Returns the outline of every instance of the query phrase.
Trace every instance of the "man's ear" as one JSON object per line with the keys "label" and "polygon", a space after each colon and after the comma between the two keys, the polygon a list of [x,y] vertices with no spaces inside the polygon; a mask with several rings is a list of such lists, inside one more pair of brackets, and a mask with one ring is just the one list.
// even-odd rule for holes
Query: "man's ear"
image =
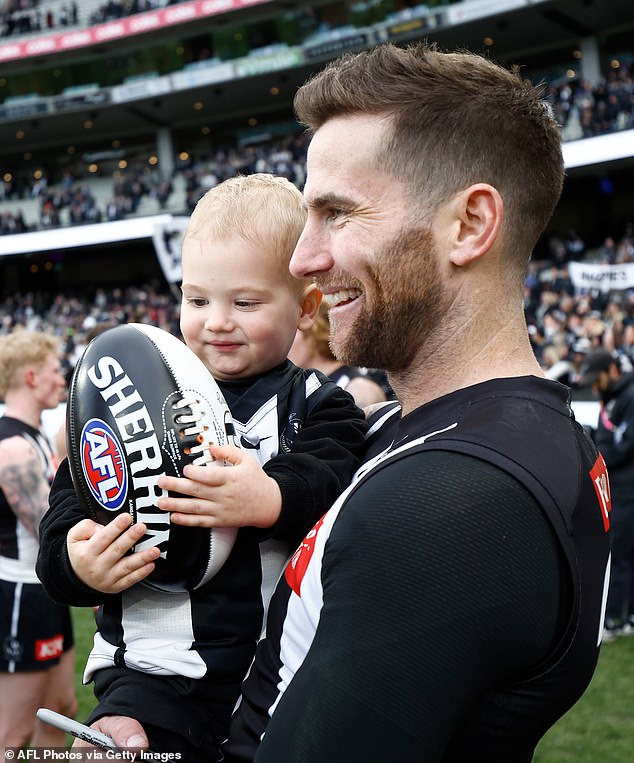
{"label": "man's ear", "polygon": [[450,203],[454,217],[452,248],[450,254],[451,263],[458,266],[467,265],[488,252],[498,237],[503,218],[504,206],[501,195],[495,187],[484,183],[479,183],[471,186],[457,194]]}
{"label": "man's ear", "polygon": [[305,331],[309,330],[317,317],[320,305],[323,297],[322,293],[315,284],[311,283],[304,290],[302,299],[300,319],[298,325],[298,329]]}

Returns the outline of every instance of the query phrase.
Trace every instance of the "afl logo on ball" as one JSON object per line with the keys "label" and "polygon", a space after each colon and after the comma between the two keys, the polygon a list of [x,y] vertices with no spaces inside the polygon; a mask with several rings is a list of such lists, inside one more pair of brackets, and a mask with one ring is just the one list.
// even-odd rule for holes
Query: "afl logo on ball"
{"label": "afl logo on ball", "polygon": [[120,509],[126,499],[128,479],[123,451],[119,442],[112,429],[104,422],[98,419],[92,419],[83,426],[80,447],[82,468],[89,488],[97,502],[106,510],[116,512]]}

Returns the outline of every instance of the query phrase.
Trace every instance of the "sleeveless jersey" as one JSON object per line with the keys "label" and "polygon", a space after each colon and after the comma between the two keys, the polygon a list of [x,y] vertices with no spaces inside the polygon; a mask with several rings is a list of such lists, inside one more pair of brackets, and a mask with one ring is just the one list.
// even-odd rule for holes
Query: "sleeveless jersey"
{"label": "sleeveless jersey", "polygon": [[[609,548],[609,486],[604,462],[572,415],[566,387],[534,377],[494,380],[457,391],[417,409],[402,419],[389,419],[346,492],[308,534],[291,559],[272,599],[266,631],[242,691],[222,760],[228,763],[251,760],[302,763],[347,761],[352,753],[365,762],[391,760],[527,762],[544,731],[574,703],[590,681],[598,655]],[[529,574],[533,558],[551,541],[556,553],[546,557],[554,587],[548,634],[540,635],[541,650],[530,653],[531,637],[504,638],[514,631],[503,615],[514,608],[511,584],[523,586],[522,563]],[[509,526],[508,535],[536,546],[504,563],[505,516],[524,523],[519,531]],[[426,492],[422,502],[415,485],[436,484],[435,470],[450,458],[462,471],[440,478],[440,490]],[[531,599],[526,623],[540,620],[542,603]],[[438,587],[437,607],[425,612],[426,591]],[[390,504],[389,495],[398,488],[400,505]],[[448,558],[451,549],[466,550],[462,558]],[[461,569],[467,558],[474,560],[473,573]],[[346,623],[360,640],[350,645]],[[454,662],[460,666],[460,675],[449,675]]]}
{"label": "sleeveless jersey", "polygon": [[[38,540],[26,529],[13,512],[3,492],[0,489],[0,579],[16,582],[40,583],[34,571],[38,550]],[[49,485],[52,483],[57,463],[50,445],[43,433],[22,421],[6,415],[0,418],[0,440],[12,437],[22,437],[31,445],[39,457],[41,463],[42,475]]]}

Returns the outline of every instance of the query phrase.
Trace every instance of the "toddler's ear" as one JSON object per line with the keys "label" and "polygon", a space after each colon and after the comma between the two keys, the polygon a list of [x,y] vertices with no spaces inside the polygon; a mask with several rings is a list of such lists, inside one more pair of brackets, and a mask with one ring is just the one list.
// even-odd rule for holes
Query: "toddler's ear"
{"label": "toddler's ear", "polygon": [[312,326],[318,314],[319,309],[323,296],[321,292],[315,284],[312,283],[305,287],[302,298],[300,319],[298,325],[298,329],[305,331],[309,330]]}

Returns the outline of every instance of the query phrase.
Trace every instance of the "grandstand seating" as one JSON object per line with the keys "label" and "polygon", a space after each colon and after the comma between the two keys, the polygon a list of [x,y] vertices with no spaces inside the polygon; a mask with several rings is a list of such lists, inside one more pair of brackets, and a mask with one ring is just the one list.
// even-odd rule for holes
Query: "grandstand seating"
{"label": "grandstand seating", "polygon": [[[0,172],[21,176],[22,193],[0,200],[0,219],[21,215],[30,230],[42,227],[42,196],[30,197],[29,174],[37,166],[47,179],[50,194],[58,191],[70,172],[75,185],[87,188],[102,221],[112,220],[111,208],[117,177],[138,165],[147,168],[152,187],[141,197],[137,206],[119,211],[116,217],[145,217],[165,212],[177,215],[187,214],[214,174],[220,179],[230,173],[260,170],[287,173],[300,187],[303,180],[303,155],[297,149],[288,165],[272,162],[285,130],[293,135],[290,102],[295,85],[328,58],[346,48],[346,34],[358,45],[385,38],[405,42],[422,36],[437,37],[442,43],[482,47],[482,31],[490,27],[497,39],[484,43],[501,56],[514,54],[518,38],[524,47],[516,54],[529,62],[531,72],[545,71],[554,78],[549,95],[562,124],[564,139],[572,140],[633,129],[632,36],[634,21],[624,14],[629,0],[606,0],[582,14],[602,14],[612,7],[614,15],[605,28],[591,28],[589,16],[583,41],[573,0],[544,0],[500,6],[497,13],[486,0],[443,1],[416,5],[410,2],[331,3],[314,0],[300,10],[320,21],[306,48],[315,59],[295,67],[284,59],[277,70],[278,45],[259,45],[257,75],[237,75],[238,68],[226,68],[237,77],[217,85],[204,79],[215,68],[199,38],[225,28],[266,30],[266,34],[280,33],[289,4],[274,2],[245,4],[257,9],[222,14],[222,25],[210,17],[194,27],[179,27],[132,41],[123,40],[104,46],[111,57],[119,51],[124,59],[134,48],[153,49],[152,56],[166,55],[174,44],[191,45],[192,61],[201,69],[173,68],[183,65],[172,62],[172,73],[193,72],[192,77],[202,77],[205,85],[175,88],[163,96],[146,97],[154,80],[141,81],[132,100],[86,107],[81,112],[81,97],[76,108],[58,113],[55,109],[38,118],[0,117]],[[620,68],[609,69],[612,63],[605,54],[601,62],[603,79],[622,77],[622,89],[630,95],[620,101],[618,114],[606,119],[586,122],[587,111],[582,104],[582,71],[566,71],[573,43],[586,44],[592,32],[600,33],[607,53],[620,54]],[[163,124],[167,122],[174,136],[173,159],[175,170],[159,179],[171,183],[171,191],[162,204],[154,193],[159,177],[149,172],[148,157]],[[122,142],[127,168],[119,169],[115,160],[99,162],[98,171],[91,172],[82,156],[109,152],[113,129],[128,131]],[[85,0],[78,4],[78,28],[94,23],[106,0]],[[37,10],[58,20],[63,8],[70,8],[70,0],[41,0]],[[283,102],[274,105],[268,100],[250,102],[259,85],[282,91]],[[59,56],[60,68],[84,57],[100,61],[97,50]],[[210,102],[209,113],[204,111],[195,119],[184,112],[194,98]],[[33,79],[56,63],[54,54],[43,60],[33,58]],[[549,42],[533,18],[560,18],[550,29]],[[22,128],[33,141],[23,147],[7,131]],[[95,137],[88,138],[80,123],[89,116],[96,124]],[[63,206],[55,225],[73,224],[68,206]],[[73,164],[65,154],[69,142],[80,144]],[[597,80],[591,84],[596,108],[604,83]],[[232,155],[220,169],[215,164],[216,153]],[[167,0],[147,0],[154,9],[173,4]],[[191,156],[188,163],[179,162],[175,155],[184,150]],[[27,64],[14,64],[8,72],[30,71]],[[613,163],[602,172],[617,173],[624,163]],[[96,131],[109,118],[116,128]],[[552,41],[557,28],[563,42],[557,47]],[[118,3],[131,11],[133,2]],[[530,29],[540,31],[528,40]]]}
{"label": "grandstand seating", "polygon": [[[489,0],[416,4],[409,2],[337,3],[314,0],[302,6],[327,20],[309,40],[315,58],[294,67],[284,59],[277,69],[275,46],[259,45],[255,75],[238,75],[234,63],[217,71],[233,73],[236,78],[213,83],[211,51],[191,43],[220,29],[246,27],[246,18],[264,24],[268,35],[292,4],[270,2],[253,12],[235,11],[217,25],[212,17],[191,28],[106,45],[110,56],[120,51],[123,59],[136,47],[155,48],[165,55],[184,40],[191,46],[189,68],[176,58],[170,71],[204,84],[188,84],[163,95],[148,96],[153,80],[141,81],[131,100],[73,109],[61,113],[0,119],[5,141],[0,134],[0,178],[26,153],[36,154],[51,194],[57,193],[69,179],[71,188],[84,187],[93,198],[101,219],[107,222],[118,178],[146,167],[149,187],[134,210],[119,213],[137,224],[159,214],[186,215],[208,184],[235,172],[266,171],[288,174],[300,187],[303,183],[305,139],[297,134],[290,107],[293,89],[308,73],[345,48],[346,34],[358,46],[383,38],[403,43],[425,35],[444,44],[483,49],[482,41],[489,33],[495,38],[483,48],[498,58],[508,57],[530,65],[530,75],[543,72],[550,83],[549,96],[568,141],[583,141],[586,154],[570,170],[560,211],[526,280],[526,310],[536,354],[550,376],[573,381],[580,348],[611,340],[625,363],[634,364],[634,348],[622,342],[623,326],[634,323],[634,301],[625,293],[616,314],[610,296],[595,290],[579,295],[571,286],[566,264],[573,256],[604,260],[603,239],[613,238],[618,261],[634,262],[634,185],[631,181],[634,151],[634,21],[627,0],[603,0],[581,5],[575,0],[531,0],[500,4],[497,11]],[[0,333],[19,325],[33,325],[66,336],[69,368],[91,324],[103,320],[146,319],[177,331],[178,298],[160,278],[160,267],[131,269],[129,260],[150,255],[155,265],[151,241],[86,250],[85,259],[93,265],[83,278],[72,257],[20,247],[14,236],[0,259]],[[0,200],[0,218],[21,215],[30,229],[42,227],[42,198],[31,194],[33,161],[22,160],[22,192]],[[582,70],[568,66],[578,45],[583,48],[596,33],[601,36],[600,76],[586,83]],[[149,153],[155,151],[160,127],[172,128],[174,170],[167,179],[147,164]],[[127,128],[123,143],[127,165],[121,170],[116,156],[90,173],[83,153],[109,153],[114,129]],[[590,144],[615,131],[631,141],[618,160],[611,155],[599,162],[587,157]],[[78,29],[93,24],[106,0],[84,0],[78,3]],[[109,114],[117,117],[93,138],[86,138],[80,122],[92,114],[97,124]],[[42,0],[37,7],[43,14],[50,11],[56,23],[71,0]],[[618,109],[606,119],[603,106],[606,85],[621,92]],[[211,102],[210,110],[193,119],[184,112],[196,98]],[[40,136],[24,148],[12,137],[21,127]],[[171,191],[162,205],[154,192],[160,179],[171,181]],[[34,59],[33,76],[56,65],[53,54],[42,63]],[[615,13],[604,28],[587,19],[601,18],[607,7]],[[99,288],[107,270],[122,287]],[[70,209],[66,205],[59,210],[59,225],[71,225]],[[75,163],[65,154],[67,141],[80,145]],[[334,14],[354,5],[357,22]],[[533,17],[552,22],[549,40]],[[59,57],[60,68],[89,54]],[[278,88],[284,103],[273,104],[268,93]],[[384,12],[379,22],[369,12],[380,5]],[[27,64],[16,63],[11,72],[29,71]],[[594,119],[588,120],[587,102],[595,105]],[[454,14],[435,13],[439,8],[451,6]],[[267,92],[267,99],[255,97],[259,86]],[[110,250],[124,250],[125,264]],[[155,0],[154,7],[167,7],[168,0]],[[360,41],[368,28],[372,34]]]}
{"label": "grandstand seating", "polygon": [[30,16],[30,29],[13,28],[10,35],[5,32],[0,37],[9,37],[13,40],[25,39],[46,33],[83,28],[98,23],[114,19],[116,14],[106,15],[105,10],[108,6],[119,11],[122,17],[130,14],[164,7],[185,0],[143,0],[134,3],[129,0],[70,0],[42,0],[29,8],[25,8],[15,11],[10,10],[0,14],[0,23],[4,21],[6,17],[13,13]]}

